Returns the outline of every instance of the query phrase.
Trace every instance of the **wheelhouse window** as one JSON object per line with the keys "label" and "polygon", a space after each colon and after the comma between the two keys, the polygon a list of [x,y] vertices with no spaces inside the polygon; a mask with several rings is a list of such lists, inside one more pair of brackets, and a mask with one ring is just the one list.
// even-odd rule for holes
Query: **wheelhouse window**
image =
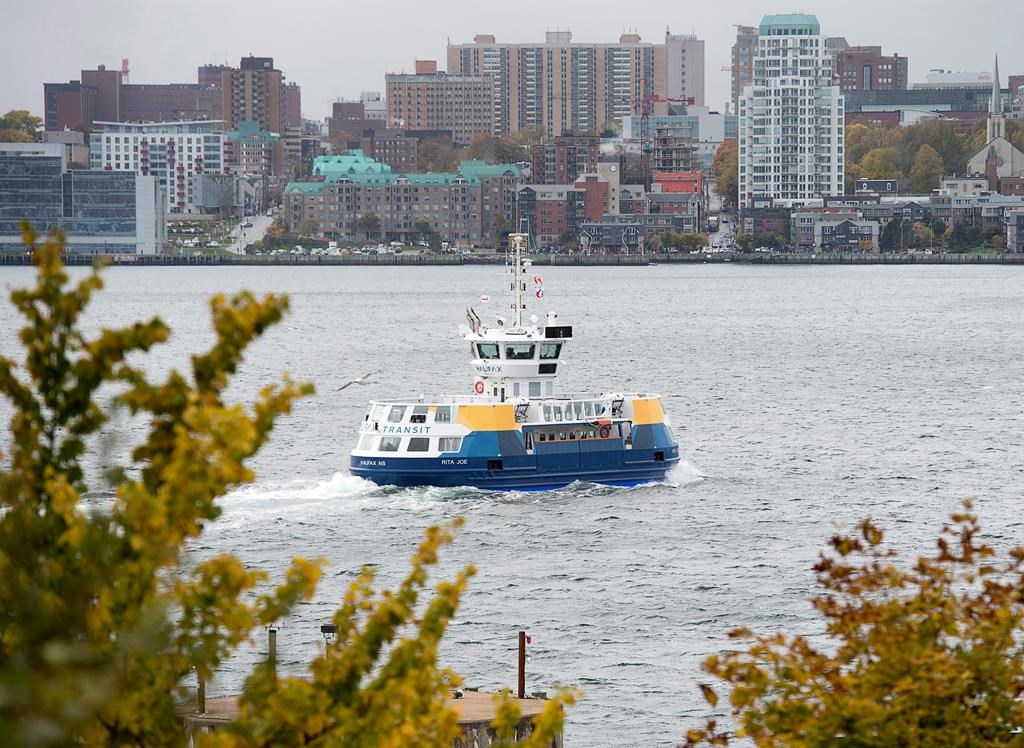
{"label": "wheelhouse window", "polygon": [[413,437],[409,439],[407,450],[409,452],[425,452],[429,451],[429,438],[423,437]]}
{"label": "wheelhouse window", "polygon": [[406,406],[393,406],[388,415],[388,421],[392,423],[398,423],[402,421],[406,410]]}
{"label": "wheelhouse window", "polygon": [[482,359],[498,359],[500,356],[500,346],[496,343],[476,343],[478,357]]}
{"label": "wheelhouse window", "polygon": [[540,359],[547,360],[558,359],[560,355],[561,343],[540,343]]}
{"label": "wheelhouse window", "polygon": [[438,448],[440,452],[458,452],[461,448],[462,437],[441,437],[439,440],[439,444]]}
{"label": "wheelhouse window", "polygon": [[506,345],[506,359],[513,360],[532,360],[534,357],[535,346],[531,343],[516,343]]}
{"label": "wheelhouse window", "polygon": [[530,381],[529,384],[529,388],[528,392],[530,397],[539,397],[541,394],[541,383],[537,381]]}
{"label": "wheelhouse window", "polygon": [[399,449],[401,438],[399,437],[382,437],[380,442],[379,449],[380,451],[393,452],[397,452]]}

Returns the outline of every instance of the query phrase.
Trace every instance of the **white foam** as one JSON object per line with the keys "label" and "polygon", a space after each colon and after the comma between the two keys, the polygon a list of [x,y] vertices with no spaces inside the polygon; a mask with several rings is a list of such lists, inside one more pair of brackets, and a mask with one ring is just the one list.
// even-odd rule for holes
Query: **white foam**
{"label": "white foam", "polygon": [[364,479],[337,471],[331,478],[325,481],[295,480],[283,482],[263,482],[242,486],[226,495],[223,500],[225,507],[245,506],[250,509],[263,503],[272,503],[276,506],[282,502],[297,503],[321,502],[364,497],[380,489],[377,485]]}
{"label": "white foam", "polygon": [[687,486],[701,482],[705,479],[706,475],[694,464],[681,459],[677,465],[670,470],[666,476],[666,482],[673,487]]}

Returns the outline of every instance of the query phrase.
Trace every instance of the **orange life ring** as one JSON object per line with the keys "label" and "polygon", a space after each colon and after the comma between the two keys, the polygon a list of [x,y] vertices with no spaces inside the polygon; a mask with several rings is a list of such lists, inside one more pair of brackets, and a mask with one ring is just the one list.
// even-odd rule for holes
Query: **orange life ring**
{"label": "orange life ring", "polygon": [[477,380],[474,385],[474,392],[478,395],[483,394],[485,387],[483,380]]}
{"label": "orange life ring", "polygon": [[600,438],[608,438],[610,435],[610,426],[606,425],[601,425],[599,431]]}

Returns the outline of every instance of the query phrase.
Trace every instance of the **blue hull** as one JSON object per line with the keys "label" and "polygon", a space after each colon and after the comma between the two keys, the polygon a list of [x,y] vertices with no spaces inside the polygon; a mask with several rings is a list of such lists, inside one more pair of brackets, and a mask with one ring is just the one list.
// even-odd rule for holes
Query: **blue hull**
{"label": "blue hull", "polygon": [[652,450],[647,454],[629,454],[630,460],[618,459],[616,464],[584,466],[578,464],[561,466],[550,464],[540,466],[533,456],[503,457],[500,469],[493,469],[494,458],[371,458],[351,456],[350,473],[380,485],[456,487],[465,486],[496,490],[547,490],[561,488],[578,481],[618,486],[630,486],[664,481],[669,470],[679,462],[678,447],[664,450],[663,459],[656,460]]}

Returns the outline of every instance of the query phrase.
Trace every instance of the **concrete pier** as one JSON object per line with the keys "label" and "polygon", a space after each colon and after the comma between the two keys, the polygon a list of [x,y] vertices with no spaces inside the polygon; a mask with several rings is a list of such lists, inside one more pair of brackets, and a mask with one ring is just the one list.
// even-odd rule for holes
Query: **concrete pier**
{"label": "concrete pier", "polygon": [[[464,735],[455,741],[452,748],[490,748],[494,743],[494,734],[489,725],[496,715],[494,694],[474,691],[464,691],[461,698],[449,698],[446,705],[458,714],[458,723]],[[238,696],[207,699],[205,713],[199,713],[193,704],[180,711],[179,715],[185,724],[189,746],[194,745],[196,735],[210,733],[234,721],[238,716]],[[548,700],[540,698],[511,699],[519,706],[522,716],[516,735],[517,741],[532,734],[533,725],[532,721],[546,706]],[[560,734],[552,743],[551,748],[563,748],[562,738]]]}

